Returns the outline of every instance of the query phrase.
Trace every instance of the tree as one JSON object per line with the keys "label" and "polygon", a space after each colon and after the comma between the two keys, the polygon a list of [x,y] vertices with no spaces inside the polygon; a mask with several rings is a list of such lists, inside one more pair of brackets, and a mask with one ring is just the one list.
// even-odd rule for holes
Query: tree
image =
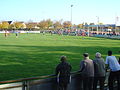
{"label": "tree", "polygon": [[46,23],[47,28],[49,31],[50,27],[54,26],[53,25],[53,21],[50,20],[52,19],[49,19],[45,21]]}
{"label": "tree", "polygon": [[18,29],[20,29],[24,27],[23,24],[23,22],[15,22],[13,23],[15,28]]}
{"label": "tree", "polygon": [[37,26],[41,29],[45,29],[44,30],[48,28],[48,23],[44,20],[43,20],[39,22]]}
{"label": "tree", "polygon": [[8,28],[11,29],[15,29],[14,24],[10,24]]}
{"label": "tree", "polygon": [[82,29],[83,29],[84,24],[83,26],[83,24],[79,24],[78,23],[77,28]]}
{"label": "tree", "polygon": [[26,24],[26,28],[30,30],[34,29],[35,27],[36,25],[37,27],[37,23],[29,22],[27,23]]}
{"label": "tree", "polygon": [[0,23],[0,29],[2,29],[2,23]]}
{"label": "tree", "polygon": [[59,29],[63,28],[62,23],[61,25],[61,21],[56,21],[53,25],[55,29]]}
{"label": "tree", "polygon": [[70,21],[66,21],[64,22],[63,23],[63,27],[66,28],[70,29],[72,25]]}
{"label": "tree", "polygon": [[87,29],[88,27],[88,23],[86,21],[84,24],[84,29]]}
{"label": "tree", "polygon": [[6,21],[3,21],[1,24],[1,29],[8,29],[9,25],[10,24]]}

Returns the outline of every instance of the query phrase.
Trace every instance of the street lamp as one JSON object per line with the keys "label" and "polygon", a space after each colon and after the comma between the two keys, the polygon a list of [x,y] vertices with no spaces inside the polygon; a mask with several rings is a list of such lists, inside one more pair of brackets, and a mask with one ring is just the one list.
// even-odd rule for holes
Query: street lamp
{"label": "street lamp", "polygon": [[96,15],[97,19],[97,33],[98,35],[99,23],[99,17],[97,16]]}
{"label": "street lamp", "polygon": [[71,5],[71,30],[72,28],[72,9],[73,5]]}

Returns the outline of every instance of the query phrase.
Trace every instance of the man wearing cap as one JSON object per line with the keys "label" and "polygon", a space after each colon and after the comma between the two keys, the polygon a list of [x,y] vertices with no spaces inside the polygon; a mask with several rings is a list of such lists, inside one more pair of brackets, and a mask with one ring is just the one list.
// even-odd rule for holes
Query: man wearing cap
{"label": "man wearing cap", "polygon": [[83,83],[83,90],[93,90],[92,87],[93,87],[94,75],[94,64],[92,60],[88,58],[90,57],[89,56],[88,53],[85,53],[83,54],[84,60],[81,61],[80,66],[80,70],[81,74],[83,81],[82,79]]}

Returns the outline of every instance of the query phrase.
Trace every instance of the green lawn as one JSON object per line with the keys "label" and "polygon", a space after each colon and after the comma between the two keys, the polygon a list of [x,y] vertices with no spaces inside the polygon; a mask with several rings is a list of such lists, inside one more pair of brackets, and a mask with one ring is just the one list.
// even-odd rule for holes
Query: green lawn
{"label": "green lawn", "polygon": [[15,34],[11,34],[9,37],[5,38],[4,35],[5,34],[0,34],[0,81],[17,79],[29,77],[33,77],[51,74],[54,74],[54,71],[56,66],[59,62],[59,59],[61,55],[66,55],[73,68],[72,71],[77,71],[79,68],[80,59],[81,60],[83,59],[82,54],[86,52],[87,52],[90,54],[90,58],[93,59],[95,54],[97,51],[101,52],[104,58],[106,57],[108,49],[109,50],[113,50],[115,56],[120,57],[120,53],[117,52],[120,51],[120,40],[105,39],[103,38],[85,37],[83,38],[79,36],[66,36],[52,35],[52,36],[48,34],[47,35],[37,34],[19,34],[21,35],[17,38],[16,39]]}

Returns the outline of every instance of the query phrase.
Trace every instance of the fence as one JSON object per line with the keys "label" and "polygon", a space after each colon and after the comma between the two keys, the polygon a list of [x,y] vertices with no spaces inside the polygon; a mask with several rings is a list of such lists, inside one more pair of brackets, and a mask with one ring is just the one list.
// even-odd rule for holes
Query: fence
{"label": "fence", "polygon": [[105,38],[116,39],[120,39],[120,35],[92,35],[95,37],[100,37]]}
{"label": "fence", "polygon": [[[56,82],[56,76],[54,75],[49,75],[47,76],[43,76],[30,78],[26,78],[17,80],[5,81],[1,81],[0,84],[1,84],[0,86],[0,90],[57,90],[58,86]],[[71,82],[68,87],[68,90],[81,90],[82,86],[81,78],[81,74],[74,72],[73,74],[72,72],[71,78]],[[106,75],[107,76],[106,79],[105,84],[105,88],[107,88],[107,80],[109,72],[107,72]],[[99,89],[99,86],[98,87]]]}

